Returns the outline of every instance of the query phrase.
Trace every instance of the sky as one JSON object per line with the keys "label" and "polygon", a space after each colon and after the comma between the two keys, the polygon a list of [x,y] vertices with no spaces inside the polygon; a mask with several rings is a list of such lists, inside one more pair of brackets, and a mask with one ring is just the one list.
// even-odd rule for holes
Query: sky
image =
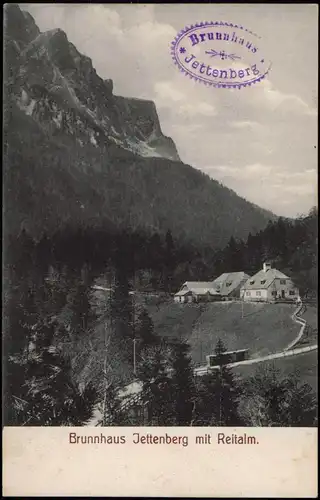
{"label": "sky", "polygon": [[[57,28],[62,29],[80,52],[90,57],[97,72],[104,79],[111,78],[114,83],[114,94],[151,100],[156,104],[163,133],[174,140],[182,161],[204,172],[247,199],[282,216],[293,217],[308,213],[311,207],[317,204],[318,38],[318,7],[314,4],[138,4],[24,4],[20,7],[31,13],[41,31]],[[253,86],[237,90],[216,88],[204,85],[183,75],[173,63],[170,53],[170,43],[184,27],[199,22],[212,20],[231,22],[242,25],[260,36],[272,68],[267,78]]]}

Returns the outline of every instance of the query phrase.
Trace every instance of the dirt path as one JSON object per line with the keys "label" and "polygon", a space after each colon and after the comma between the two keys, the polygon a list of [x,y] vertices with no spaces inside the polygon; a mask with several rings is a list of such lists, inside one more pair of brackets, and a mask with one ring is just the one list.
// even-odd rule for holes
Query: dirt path
{"label": "dirt path", "polygon": [[299,316],[298,315],[304,308],[305,306],[301,303],[291,317],[294,322],[301,325],[300,331],[299,332],[297,336],[284,350],[286,351],[291,349],[300,341],[304,334],[307,326],[307,324],[306,320]]}
{"label": "dirt path", "polygon": [[[277,353],[257,358],[254,358],[238,362],[228,364],[227,367],[232,367],[246,365],[250,365],[263,362],[281,358],[292,356],[294,356],[308,352],[318,349],[318,344],[313,344],[315,345],[288,350]],[[219,366],[210,368],[206,367],[199,367],[194,370],[195,375],[200,376],[210,373],[211,370],[215,369],[219,369]]]}
{"label": "dirt path", "polygon": [[[304,305],[300,304],[291,317],[293,321],[301,325],[300,331],[294,340],[285,348],[280,352],[275,353],[268,355],[254,358],[229,364],[225,366],[232,368],[238,366],[255,364],[286,357],[296,356],[318,349],[318,345],[316,344],[309,346],[292,349],[302,338],[307,325],[307,321],[300,317],[299,314],[303,309]],[[141,386],[138,381],[133,381],[121,390],[122,394],[126,393],[125,402],[127,407],[131,399],[136,401],[137,396],[141,391]],[[194,376],[202,376],[207,374],[214,369],[219,369],[219,367],[214,367],[202,366],[194,369]],[[96,409],[94,416],[88,425],[91,426],[98,426],[102,416],[100,411]]]}

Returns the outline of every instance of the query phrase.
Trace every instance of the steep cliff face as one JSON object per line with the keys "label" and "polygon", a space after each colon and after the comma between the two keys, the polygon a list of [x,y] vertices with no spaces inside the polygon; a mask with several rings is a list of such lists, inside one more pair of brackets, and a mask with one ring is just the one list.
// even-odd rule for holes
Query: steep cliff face
{"label": "steep cliff face", "polygon": [[136,99],[113,96],[113,80],[104,80],[97,75],[90,58],[80,54],[74,45],[68,41],[66,34],[60,29],[51,30],[41,34],[32,17],[14,5],[7,5],[5,19],[6,41],[6,65],[8,69],[7,77],[10,85],[10,94],[15,100],[20,109],[37,120],[47,133],[65,139],[66,135],[78,142],[80,146],[90,143],[96,146],[114,143],[141,156],[152,156],[180,160],[173,141],[162,134],[156,109],[153,102]]}
{"label": "steep cliff face", "polygon": [[[167,158],[172,160],[179,161],[179,157],[174,143],[171,138],[164,136],[162,133],[155,105],[152,101],[130,98],[132,99],[116,96],[114,99],[115,104],[114,108],[115,112],[114,119],[117,115],[118,126],[115,130],[122,130],[125,138],[127,147],[134,152],[143,156],[160,157]],[[123,117],[127,118],[123,122]]]}
{"label": "steep cliff face", "polygon": [[16,235],[23,227],[36,238],[45,231],[50,234],[63,227],[80,227],[125,229],[164,233],[170,228],[177,239],[203,247],[217,248],[225,245],[231,237],[242,238],[263,228],[275,216],[245,200],[199,171],[180,161],[173,141],[162,134],[155,106],[151,101],[114,96],[112,80],[99,78],[89,58],[80,54],[74,45],[69,42],[65,33],[59,29],[41,33],[30,16],[13,5],[7,5],[5,11],[5,114],[4,133],[5,153],[4,170],[5,218],[7,231]]}

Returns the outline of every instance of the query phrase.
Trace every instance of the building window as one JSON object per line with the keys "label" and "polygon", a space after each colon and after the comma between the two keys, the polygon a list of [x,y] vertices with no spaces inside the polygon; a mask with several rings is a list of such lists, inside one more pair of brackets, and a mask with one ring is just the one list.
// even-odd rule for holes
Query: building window
{"label": "building window", "polygon": [[265,284],[266,282],[266,280],[262,280],[261,283],[261,284]]}
{"label": "building window", "polygon": [[249,282],[251,283],[250,284],[252,285],[256,282],[253,280]]}
{"label": "building window", "polygon": [[289,291],[289,295],[295,295],[295,291],[291,290]]}
{"label": "building window", "polygon": [[261,292],[259,291],[257,291],[256,294],[256,296],[261,296]]}
{"label": "building window", "polygon": [[280,280],[280,284],[283,285],[287,284],[286,283],[286,280]]}
{"label": "building window", "polygon": [[247,291],[246,294],[246,296],[250,296],[251,295],[250,291]]}
{"label": "building window", "polygon": [[277,292],[276,291],[272,291],[271,295],[272,293],[272,296],[276,296],[277,294]]}

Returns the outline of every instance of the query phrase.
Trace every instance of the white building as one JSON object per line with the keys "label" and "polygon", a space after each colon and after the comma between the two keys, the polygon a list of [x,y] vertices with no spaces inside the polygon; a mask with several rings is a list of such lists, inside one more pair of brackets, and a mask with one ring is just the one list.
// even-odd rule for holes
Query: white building
{"label": "white building", "polygon": [[211,282],[185,282],[182,286],[180,290],[174,295],[174,301],[179,303],[206,301],[206,302],[215,300],[220,299],[220,295],[213,287]]}
{"label": "white building", "polygon": [[269,262],[263,263],[263,269],[247,280],[241,289],[241,296],[244,301],[261,301],[265,302],[286,301],[291,301],[296,302],[299,298],[299,291],[290,278],[278,270],[273,268]]}
{"label": "white building", "polygon": [[183,303],[188,302],[209,302],[213,301],[240,298],[240,289],[250,276],[242,272],[235,272],[233,273],[224,273],[213,281],[207,282],[185,282],[179,291],[175,294],[174,298],[175,302],[179,302]]}

